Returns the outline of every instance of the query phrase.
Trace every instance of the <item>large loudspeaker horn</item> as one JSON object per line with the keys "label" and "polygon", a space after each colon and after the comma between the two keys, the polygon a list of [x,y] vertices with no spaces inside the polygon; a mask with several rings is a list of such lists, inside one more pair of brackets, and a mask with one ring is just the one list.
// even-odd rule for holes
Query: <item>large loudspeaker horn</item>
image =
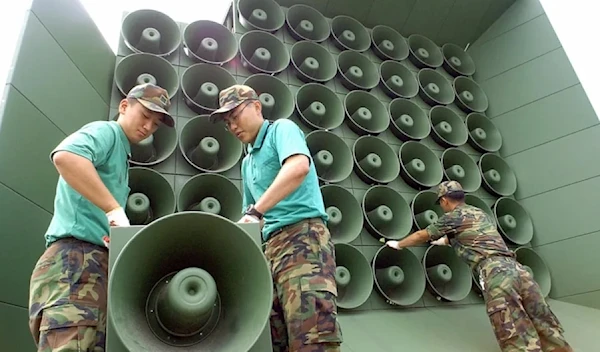
{"label": "large loudspeaker horn", "polygon": [[423,144],[416,141],[409,141],[402,144],[399,151],[399,156],[401,167],[400,174],[407,184],[416,189],[425,188],[429,188],[439,184],[443,178],[443,168],[440,160],[433,151]]}
{"label": "large loudspeaker horn", "polygon": [[238,51],[238,44],[235,37],[231,31],[221,24],[210,20],[198,20],[187,25],[184,30],[183,37],[184,52],[191,60],[214,64],[221,65],[230,61],[235,57]]}
{"label": "large loudspeaker horn", "polygon": [[287,85],[277,78],[266,74],[262,74],[258,73],[249,77],[244,81],[244,85],[247,85],[254,89],[258,96],[262,106],[262,114],[264,118],[269,120],[286,119],[294,112],[294,97]]}
{"label": "large loudspeaker horn", "polygon": [[181,35],[179,26],[172,18],[165,14],[158,11],[147,9],[132,11],[124,18],[121,28],[121,34],[125,44],[129,49],[135,53],[147,53],[159,56],[167,56],[176,51],[181,43]]}
{"label": "large loudspeaker horn", "polygon": [[325,46],[309,41],[299,41],[292,46],[291,51],[291,60],[296,72],[296,75],[302,82],[307,83],[312,81],[324,83],[334,78],[337,72],[337,66],[334,58]]}
{"label": "large loudspeaker horn", "polygon": [[386,184],[391,182],[396,179],[400,171],[400,163],[393,149],[384,141],[374,136],[362,136],[355,140],[352,148],[354,160],[354,169],[356,173],[362,181],[368,184]]}
{"label": "large loudspeaker horn", "polygon": [[447,43],[442,46],[443,59],[444,57],[443,66],[444,70],[454,77],[461,76],[471,76],[475,73],[476,67],[474,62],[469,54],[465,52],[462,48],[454,44],[450,43]]}
{"label": "large loudspeaker horn", "polygon": [[243,34],[239,41],[241,61],[243,67],[254,73],[260,73],[275,74],[283,71],[289,65],[290,59],[290,54],[283,43],[274,35],[270,33],[258,30],[254,30]]}
{"label": "large loudspeaker horn", "polygon": [[456,148],[448,148],[442,154],[441,159],[445,178],[449,180],[454,180],[459,182],[462,186],[465,192],[475,192],[481,185],[481,175],[479,171],[477,163],[467,154],[461,150]]}
{"label": "large loudspeaker horn", "polygon": [[273,296],[273,282],[267,262],[260,248],[247,232],[233,222],[214,214],[195,212],[183,212],[167,216],[141,229],[124,247],[112,267],[109,285],[109,318],[117,336],[127,351],[206,351],[249,351],[268,325]]}
{"label": "large loudspeaker horn", "polygon": [[437,193],[430,190],[425,190],[417,193],[411,202],[411,211],[414,223],[419,230],[424,229],[431,224],[435,223],[438,219],[444,215],[444,212],[436,202],[437,200]]}
{"label": "large loudspeaker horn", "polygon": [[489,192],[498,196],[510,196],[516,192],[517,186],[517,181],[515,173],[502,157],[493,154],[487,153],[482,155],[479,161],[479,167],[482,177],[484,188]]}
{"label": "large loudspeaker horn", "polygon": [[442,105],[448,105],[454,102],[455,98],[455,94],[451,84],[442,74],[432,69],[427,68],[420,70],[417,76],[419,83],[419,95],[423,100],[426,103],[431,106]]}
{"label": "large loudspeaker horn", "polygon": [[400,97],[408,99],[415,97],[419,91],[419,84],[414,74],[404,65],[396,61],[389,60],[383,62],[380,66],[379,70],[381,85],[383,89],[389,97],[394,98]]}
{"label": "large loudspeaker horn", "polygon": [[126,213],[132,225],[146,225],[160,218],[175,212],[175,196],[173,188],[166,178],[155,170],[143,167],[131,167],[129,173],[129,186],[131,190],[126,205]]}
{"label": "large loudspeaker horn", "polygon": [[140,84],[151,83],[159,85],[167,91],[171,100],[177,92],[180,84],[177,72],[173,65],[163,58],[152,54],[142,53],[136,53],[124,57],[117,65],[115,69],[115,83],[122,96],[126,96],[129,91],[135,86]]}
{"label": "large loudspeaker horn", "polygon": [[291,36],[295,39],[299,41],[305,40],[312,41],[319,43],[328,39],[331,31],[329,23],[322,13],[312,7],[301,4],[296,4],[289,7],[286,16],[286,22]]}
{"label": "large loudspeaker horn", "polygon": [[458,257],[453,248],[449,246],[442,246],[432,245],[427,249],[423,258],[423,267],[425,268],[427,281],[429,290],[438,300],[453,301],[460,301],[466,298],[469,294],[472,288],[472,274],[468,265]]}
{"label": "large loudspeaker horn", "polygon": [[338,49],[342,51],[349,50],[359,52],[364,52],[370,47],[371,43],[370,35],[362,23],[351,17],[343,15],[338,15],[333,18],[331,24],[331,35],[332,33],[334,43]]}
{"label": "large loudspeaker horn", "polygon": [[406,59],[409,54],[408,41],[394,29],[388,26],[382,25],[377,25],[372,29],[371,40],[374,51],[381,60],[393,60],[400,61]]}
{"label": "large loudspeaker horn", "polygon": [[296,94],[296,107],[298,114],[306,125],[312,129],[321,129],[332,130],[338,128],[344,122],[345,112],[343,103],[336,93],[326,86],[318,83],[308,83],[299,88]]}
{"label": "large loudspeaker horn", "polygon": [[489,215],[491,221],[495,224],[497,223],[495,213],[487,203],[480,198],[472,194],[466,194],[465,197],[465,203],[472,206],[476,207],[482,210],[487,214]]}
{"label": "large loudspeaker horn", "polygon": [[337,301],[338,308],[347,309],[353,309],[359,307],[367,301],[373,289],[373,281],[374,279],[370,264],[363,254],[356,248],[349,244],[335,243],[336,267],[335,278],[338,292]]}
{"label": "large loudspeaker horn", "polygon": [[189,179],[182,187],[178,196],[177,207],[179,211],[200,211],[222,216],[233,221],[237,221],[242,215],[242,196],[236,185],[227,178],[218,174],[198,174]]}
{"label": "large loudspeaker horn", "polygon": [[498,228],[503,236],[513,243],[519,245],[524,245],[528,243],[532,240],[534,233],[534,228],[532,220],[525,208],[515,200],[507,197],[501,197],[494,203],[494,213],[497,220]]}
{"label": "large loudspeaker horn", "polygon": [[394,304],[402,306],[408,306],[417,303],[422,297],[426,287],[426,278],[423,269],[419,260],[413,252],[409,250],[395,250],[384,244],[377,252],[372,263],[372,269],[374,273],[375,283],[379,293],[387,300]]}
{"label": "large loudspeaker horn", "polygon": [[551,289],[551,276],[547,265],[541,256],[532,249],[527,247],[518,247],[515,251],[517,261],[528,271],[532,274],[533,278],[537,282],[544,297],[547,297]]}
{"label": "large loudspeaker horn", "polygon": [[482,153],[499,151],[502,145],[502,137],[500,132],[490,119],[488,119],[485,115],[477,113],[471,113],[466,118],[466,125],[469,132],[469,142],[473,148]]}
{"label": "large loudspeaker horn", "polygon": [[475,81],[470,78],[462,76],[454,78],[453,84],[456,97],[455,102],[460,109],[467,113],[475,112],[484,113],[488,108],[489,104],[487,96],[483,90]]}
{"label": "large loudspeaker horn", "polygon": [[391,131],[396,137],[405,142],[411,140],[421,140],[427,137],[430,133],[431,127],[427,113],[412,101],[401,98],[396,98],[390,103],[388,107],[391,120]]}
{"label": "large loudspeaker horn", "polygon": [[360,235],[364,222],[362,214],[362,209],[357,200],[351,192],[343,187],[338,185],[329,184],[320,187],[326,211],[329,217],[328,226],[330,232],[334,243],[349,243],[355,240]]}
{"label": "large loudspeaker horn", "polygon": [[338,56],[338,70],[342,77],[341,82],[343,86],[352,91],[356,89],[367,90],[373,89],[379,83],[379,74],[377,66],[364,55],[358,52],[350,50],[342,51]]}
{"label": "large loudspeaker horn", "polygon": [[232,168],[241,158],[243,146],[241,142],[234,136],[218,124],[211,123],[208,115],[200,115],[189,120],[183,127],[180,135],[179,142],[180,149],[182,154],[188,163],[198,170],[205,172],[223,172]]}
{"label": "large loudspeaker horn", "polygon": [[249,30],[259,30],[269,32],[274,32],[280,29],[285,24],[285,15],[282,9],[276,1],[272,0],[239,0],[237,9],[239,14],[238,19],[243,27]]}
{"label": "large loudspeaker horn", "polygon": [[381,185],[376,185],[368,189],[364,195],[362,203],[363,212],[365,220],[365,226],[367,230],[374,238],[379,239],[383,238],[391,240],[398,240],[406,236],[410,231],[412,227],[412,220],[410,211],[410,207],[402,195],[389,186]]}
{"label": "large loudspeaker horn", "polygon": [[409,59],[418,69],[429,68],[436,68],[441,66],[443,62],[443,55],[441,50],[433,41],[426,37],[418,34],[414,34],[408,37],[409,50],[410,49]]}
{"label": "large loudspeaker horn", "polygon": [[356,90],[347,94],[344,100],[345,110],[348,117],[348,125],[356,134],[361,135],[369,134],[376,135],[382,133],[389,127],[390,119],[386,108],[381,101],[377,99],[374,95],[364,91]]}
{"label": "large loudspeaker horn", "polygon": [[219,95],[220,91],[237,83],[234,77],[225,69],[219,66],[206,63],[198,63],[186,68],[182,76],[181,83],[181,87],[186,105],[193,111],[199,114],[207,114],[219,108]]}
{"label": "large loudspeaker horn", "polygon": [[337,183],[346,179],[351,175],[353,168],[353,158],[349,146],[345,143],[343,139],[331,132],[319,130],[310,132],[306,136],[306,142],[313,159],[317,173],[319,179],[325,182]]}
{"label": "large loudspeaker horn", "polygon": [[445,106],[435,106],[429,112],[432,129],[432,137],[436,143],[446,148],[460,146],[466,143],[468,139],[468,131],[461,117],[458,115],[451,109]]}

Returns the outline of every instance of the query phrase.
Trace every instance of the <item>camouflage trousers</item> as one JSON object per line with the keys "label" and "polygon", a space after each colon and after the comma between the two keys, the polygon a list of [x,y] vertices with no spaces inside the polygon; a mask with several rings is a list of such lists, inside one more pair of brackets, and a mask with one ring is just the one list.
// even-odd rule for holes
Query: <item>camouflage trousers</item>
{"label": "camouflage trousers", "polygon": [[274,282],[274,299],[270,322],[271,328],[273,351],[278,352],[339,352],[342,341],[342,334],[337,315],[337,288],[335,280],[336,265],[334,248],[329,231],[321,219],[309,219],[283,228],[279,233],[275,233],[266,243],[265,254],[271,268]]}
{"label": "camouflage trousers", "polygon": [[106,248],[72,238],[58,240],[50,245],[36,263],[30,281],[29,304],[29,328],[39,351],[50,352],[85,351],[96,352],[105,351],[105,339],[108,268],[108,253]]}
{"label": "camouflage trousers", "polygon": [[560,352],[573,351],[562,334],[564,330],[542,295],[539,285],[534,280],[532,275],[520,264],[511,258],[489,258],[480,264],[480,274],[484,289],[484,296],[487,312],[497,340],[503,352],[514,352],[518,351],[537,352],[547,351]]}

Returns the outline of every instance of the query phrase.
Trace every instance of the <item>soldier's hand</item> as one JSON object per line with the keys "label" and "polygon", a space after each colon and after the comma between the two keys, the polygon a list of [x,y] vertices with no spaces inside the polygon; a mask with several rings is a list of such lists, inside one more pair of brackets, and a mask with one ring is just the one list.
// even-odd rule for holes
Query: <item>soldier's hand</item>
{"label": "soldier's hand", "polygon": [[442,237],[437,240],[436,240],[429,242],[433,245],[435,245],[444,246],[449,245],[449,242],[447,237],[445,236],[443,237]]}
{"label": "soldier's hand", "polygon": [[244,215],[239,221],[238,219],[238,223],[259,223],[260,221],[257,217],[249,215]]}
{"label": "soldier's hand", "polygon": [[124,209],[121,207],[117,207],[119,208],[114,209],[107,213],[106,214],[108,221],[110,226],[130,226],[130,224],[129,219],[128,219]]}
{"label": "soldier's hand", "polygon": [[386,242],[386,245],[392,248],[397,250],[401,250],[403,248],[399,246],[399,241],[391,240]]}

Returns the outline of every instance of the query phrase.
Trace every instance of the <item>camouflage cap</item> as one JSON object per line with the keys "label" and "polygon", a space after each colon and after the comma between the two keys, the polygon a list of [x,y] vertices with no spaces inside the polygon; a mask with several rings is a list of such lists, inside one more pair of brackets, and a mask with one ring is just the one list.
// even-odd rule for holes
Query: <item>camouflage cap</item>
{"label": "camouflage cap", "polygon": [[147,83],[145,84],[137,85],[130,90],[127,96],[129,98],[135,98],[144,106],[150,110],[161,113],[163,113],[163,117],[162,122],[170,127],[174,127],[174,120],[168,111],[171,105],[170,99],[168,93],[165,89],[151,83]]}
{"label": "camouflage cap", "polygon": [[219,106],[221,107],[212,113],[211,112],[210,118],[212,122],[216,122],[223,114],[228,112],[234,109],[245,101],[250,100],[259,100],[258,96],[254,89],[246,85],[234,85],[220,91],[219,96]]}
{"label": "camouflage cap", "polygon": [[445,181],[441,183],[438,187],[438,193],[437,191],[438,200],[442,197],[448,194],[455,192],[463,192],[463,189],[460,183],[456,181],[452,180],[453,181]]}

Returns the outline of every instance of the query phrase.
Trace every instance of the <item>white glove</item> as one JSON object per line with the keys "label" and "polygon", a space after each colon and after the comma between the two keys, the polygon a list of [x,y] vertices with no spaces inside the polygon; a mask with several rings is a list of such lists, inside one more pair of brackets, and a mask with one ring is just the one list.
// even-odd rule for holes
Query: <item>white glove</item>
{"label": "white glove", "polygon": [[117,207],[119,208],[114,209],[107,213],[106,214],[110,226],[130,226],[130,224],[129,219],[128,219],[124,209],[121,207]]}
{"label": "white glove", "polygon": [[445,235],[444,237],[442,237],[437,240],[436,240],[429,242],[433,245],[445,246],[449,244],[448,239]]}
{"label": "white glove", "polygon": [[239,221],[238,219],[238,223],[259,223],[260,221],[257,217],[249,215],[244,215]]}
{"label": "white glove", "polygon": [[399,241],[391,240],[386,242],[386,245],[394,249],[399,250],[403,248],[398,247],[398,245]]}

